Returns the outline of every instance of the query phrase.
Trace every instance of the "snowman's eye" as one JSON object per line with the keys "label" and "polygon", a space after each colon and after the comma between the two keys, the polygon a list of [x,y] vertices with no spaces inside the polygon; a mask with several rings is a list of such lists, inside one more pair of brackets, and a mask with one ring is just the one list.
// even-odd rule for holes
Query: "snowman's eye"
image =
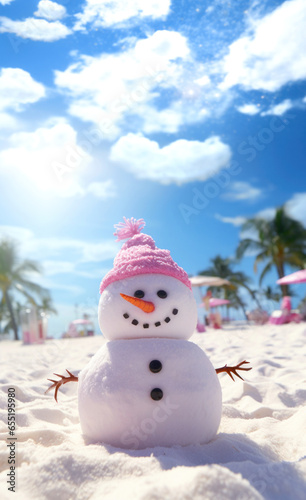
{"label": "snowman's eye", "polygon": [[167,297],[167,292],[163,290],[159,290],[157,293],[158,297],[164,299]]}
{"label": "snowman's eye", "polygon": [[140,299],[144,297],[145,293],[141,290],[137,290],[136,292],[135,290],[134,297],[139,298],[140,298]]}

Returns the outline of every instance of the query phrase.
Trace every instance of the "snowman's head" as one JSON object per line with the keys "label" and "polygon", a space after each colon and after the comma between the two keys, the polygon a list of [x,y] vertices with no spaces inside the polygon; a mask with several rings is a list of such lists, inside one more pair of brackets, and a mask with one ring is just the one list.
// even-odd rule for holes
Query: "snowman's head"
{"label": "snowman's head", "polygon": [[127,239],[114,260],[114,267],[102,280],[100,288],[101,298],[99,304],[99,322],[101,330],[105,337],[112,340],[116,339],[148,337],[189,338],[193,333],[197,320],[197,312],[196,303],[192,293],[191,284],[187,274],[171,257],[169,250],[157,248],[151,236],[140,233],[145,221],[141,219],[137,221],[133,218],[118,225],[116,234],[119,240]]}
{"label": "snowman's head", "polygon": [[192,291],[178,279],[160,274],[148,274],[128,278],[111,283],[102,293],[99,304],[99,324],[104,337],[110,340],[142,338],[163,338],[188,339],[192,334],[196,326],[197,318],[197,306]]}

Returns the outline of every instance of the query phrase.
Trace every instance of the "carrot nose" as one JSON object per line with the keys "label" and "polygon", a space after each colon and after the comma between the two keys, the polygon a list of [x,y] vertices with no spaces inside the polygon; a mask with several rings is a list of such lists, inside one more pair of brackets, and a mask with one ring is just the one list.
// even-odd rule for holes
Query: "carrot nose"
{"label": "carrot nose", "polygon": [[141,299],[124,294],[120,293],[121,297],[142,310],[147,313],[153,312],[155,309],[155,307],[153,303],[151,302],[145,301]]}

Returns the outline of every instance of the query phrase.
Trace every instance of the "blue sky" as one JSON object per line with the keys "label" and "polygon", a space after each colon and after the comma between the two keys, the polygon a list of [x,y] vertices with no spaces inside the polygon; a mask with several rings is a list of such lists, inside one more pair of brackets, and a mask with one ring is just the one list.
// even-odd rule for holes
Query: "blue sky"
{"label": "blue sky", "polygon": [[[223,257],[233,256],[241,235],[241,225],[245,218],[259,214],[270,218],[274,208],[284,203],[292,216],[306,224],[305,139],[306,85],[306,4],[305,0],[275,1],[178,1],[162,0],[58,1],[0,0],[0,181],[2,186],[0,204],[0,233],[11,236],[20,242],[20,255],[40,261],[45,269],[40,283],[50,288],[59,316],[51,320],[51,334],[61,333],[75,314],[88,311],[95,316],[99,284],[120,246],[112,235],[114,225],[125,217],[145,218],[147,232],[154,237],[158,246],[171,249],[172,257],[192,275],[209,266],[209,259],[220,253]],[[259,278],[253,274],[254,256],[248,255],[237,267],[253,277],[255,287]],[[275,285],[276,275],[271,272],[263,285]],[[299,296],[304,294],[303,284],[296,287]]]}

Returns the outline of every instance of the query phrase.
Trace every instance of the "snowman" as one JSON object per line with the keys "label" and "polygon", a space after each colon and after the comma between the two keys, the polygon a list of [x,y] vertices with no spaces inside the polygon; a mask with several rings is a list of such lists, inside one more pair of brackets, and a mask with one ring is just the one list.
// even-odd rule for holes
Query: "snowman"
{"label": "snowman", "polygon": [[126,240],[114,261],[114,267],[101,281],[98,315],[100,328],[107,341],[81,371],[78,378],[67,370],[68,376],[57,375],[61,380],[49,380],[54,383],[48,390],[55,388],[55,400],[60,386],[71,381],[78,381],[78,404],[81,427],[87,442],[101,442],[121,448],[136,449],[158,446],[189,445],[208,442],[215,437],[220,423],[222,404],[221,389],[217,374],[223,372],[240,377],[236,370],[250,370],[244,367],[245,361],[234,367],[227,366],[215,370],[203,350],[188,340],[194,332],[197,321],[197,307],[187,273],[174,262],[168,250],[159,249],[151,237],[141,232],[144,226],[144,220],[125,219],[116,226],[117,241]]}

